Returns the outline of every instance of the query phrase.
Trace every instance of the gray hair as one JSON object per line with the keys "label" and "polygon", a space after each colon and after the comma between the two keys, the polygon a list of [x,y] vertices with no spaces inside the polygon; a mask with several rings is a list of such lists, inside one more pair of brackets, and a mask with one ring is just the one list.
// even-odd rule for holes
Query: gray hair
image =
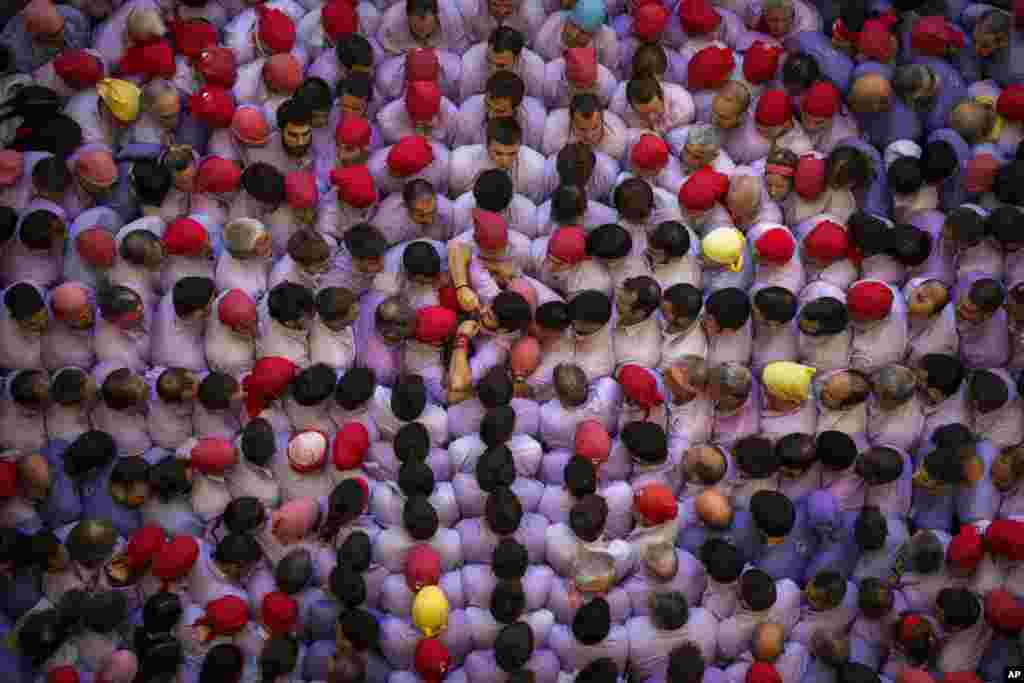
{"label": "gray hair", "polygon": [[928,67],[920,64],[905,64],[899,66],[894,70],[891,83],[894,90],[902,99],[907,99],[917,90],[925,86],[929,82],[930,76],[930,71]]}
{"label": "gray hair", "polygon": [[910,399],[914,394],[917,384],[917,379],[915,374],[911,369],[901,365],[889,365],[878,370],[873,379],[874,389],[879,396],[884,399],[901,402]]}
{"label": "gray hair", "polygon": [[689,144],[712,147],[719,150],[721,143],[720,135],[716,127],[709,124],[698,124],[690,127],[687,133],[686,144],[691,145]]}
{"label": "gray hair", "polygon": [[713,369],[710,379],[718,384],[723,394],[735,397],[739,397],[749,395],[753,382],[753,375],[748,367],[734,362],[727,362]]}

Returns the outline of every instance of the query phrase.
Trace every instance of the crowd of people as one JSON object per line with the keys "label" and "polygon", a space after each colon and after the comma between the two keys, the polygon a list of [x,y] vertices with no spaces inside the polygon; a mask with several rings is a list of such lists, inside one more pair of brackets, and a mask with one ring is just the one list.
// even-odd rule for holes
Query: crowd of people
{"label": "crowd of people", "polygon": [[951,0],[221,0],[31,0],[0,32],[0,674],[13,683],[1002,683],[1024,664],[1024,42],[1024,2]]}

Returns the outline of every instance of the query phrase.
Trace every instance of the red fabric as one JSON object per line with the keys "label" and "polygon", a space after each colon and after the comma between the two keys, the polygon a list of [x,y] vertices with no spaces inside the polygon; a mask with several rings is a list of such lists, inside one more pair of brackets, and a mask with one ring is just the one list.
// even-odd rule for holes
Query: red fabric
{"label": "red fabric", "polygon": [[366,147],[370,144],[372,133],[370,126],[366,119],[362,117],[353,115],[344,115],[338,124],[335,133],[337,142],[346,145],[356,147]]}
{"label": "red fabric", "polygon": [[237,463],[237,455],[233,444],[225,438],[209,437],[198,440],[197,444],[193,447],[190,456],[190,465],[200,472],[210,475],[222,475],[230,467]]}
{"label": "red fabric", "polygon": [[505,218],[499,214],[492,212],[474,208],[472,212],[474,227],[474,239],[479,248],[490,251],[496,251],[504,249],[508,244],[508,224]]}
{"label": "red fabric", "polygon": [[76,247],[82,260],[89,266],[102,269],[111,268],[114,264],[116,253],[116,243],[112,234],[99,226],[85,230],[76,237]]}
{"label": "red fabric", "polygon": [[126,550],[126,557],[129,565],[136,570],[142,569],[151,563],[155,557],[161,553],[167,543],[166,533],[160,526],[148,525],[137,530],[132,536],[128,543]]}
{"label": "red fabric", "polygon": [[169,255],[177,255],[194,256],[199,254],[205,246],[209,244],[209,236],[205,227],[195,219],[184,217],[176,220],[168,227],[163,237],[164,248]]}
{"label": "red fabric", "polygon": [[639,365],[627,364],[620,369],[618,379],[626,396],[632,401],[645,409],[650,410],[664,402],[664,398],[658,389],[657,381],[651,372]]}
{"label": "red fabric", "polygon": [[832,262],[846,257],[849,245],[848,236],[844,228],[832,221],[826,220],[819,223],[804,239],[803,244],[809,256],[823,262]]}
{"label": "red fabric", "polygon": [[269,401],[278,397],[287,389],[297,373],[298,367],[285,357],[263,357],[257,361],[252,371],[243,381],[246,407],[250,418],[255,418],[264,410]]}
{"label": "red fabric", "polygon": [[571,48],[565,51],[565,70],[566,78],[572,83],[580,87],[589,87],[597,82],[599,69],[596,48],[590,46],[586,47]]}
{"label": "red fabric", "polygon": [[294,47],[296,39],[296,27],[288,15],[279,10],[262,6],[257,9],[259,14],[258,27],[258,38],[261,45],[268,51],[272,53],[288,52]]}
{"label": "red fabric", "polygon": [[89,150],[81,154],[75,165],[76,172],[83,178],[95,184],[106,187],[112,186],[116,182],[118,175],[117,166],[110,151],[105,148]]}
{"label": "red fabric", "polygon": [[1013,121],[1024,121],[1024,84],[1015,84],[1003,89],[997,100],[997,113],[1007,119]]}
{"label": "red fabric", "polygon": [[417,310],[414,335],[417,340],[423,343],[434,345],[442,344],[455,333],[457,325],[457,315],[451,310],[441,306],[429,306]]}
{"label": "red fabric", "polygon": [[48,673],[46,679],[47,683],[79,683],[80,678],[76,669],[68,665],[53,668]]}
{"label": "red fabric", "polygon": [[206,159],[199,165],[196,180],[197,189],[201,192],[209,192],[217,194],[229,193],[235,191],[239,186],[241,178],[241,170],[236,162],[220,157],[213,156]]}
{"label": "red fabric", "polygon": [[332,452],[332,460],[337,470],[342,471],[354,469],[361,467],[369,447],[369,432],[361,422],[348,422],[336,434]]}
{"label": "red fabric", "polygon": [[897,676],[896,683],[936,683],[931,675],[926,671],[916,668],[906,668]]}
{"label": "red fabric", "polygon": [[847,293],[847,307],[850,314],[858,319],[876,321],[881,320],[888,316],[892,308],[894,297],[892,290],[882,282],[872,281],[862,281],[851,286]]}
{"label": "red fabric", "polygon": [[102,61],[96,56],[83,50],[66,50],[56,57],[53,64],[55,72],[70,88],[81,89],[93,86],[104,76],[104,66]]}
{"label": "red fabric", "polygon": [[774,80],[778,72],[780,61],[784,51],[780,46],[765,41],[757,40],[748,49],[744,55],[743,64],[743,72],[745,77],[750,83],[759,84]]}
{"label": "red fabric", "polygon": [[434,152],[426,138],[419,135],[411,135],[403,138],[391,148],[387,156],[387,164],[390,174],[399,178],[405,178],[420,172],[429,166],[434,160]]}
{"label": "red fabric", "polygon": [[839,110],[843,96],[831,81],[818,81],[809,88],[802,97],[801,108],[804,113],[821,118],[832,118]]}
{"label": "red fabric", "polygon": [[586,233],[581,226],[564,226],[557,229],[550,238],[548,244],[548,254],[553,257],[569,265],[575,265],[585,260],[587,256],[585,247]]}
{"label": "red fabric", "polygon": [[0,498],[6,499],[16,496],[18,492],[17,484],[18,486],[17,464],[11,461],[0,462]]}
{"label": "red fabric", "polygon": [[165,582],[176,581],[186,576],[192,569],[199,556],[200,549],[198,541],[193,536],[184,535],[174,537],[163,549],[158,555],[152,566],[151,573],[158,579]]}
{"label": "red fabric", "polygon": [[678,10],[680,20],[683,30],[690,35],[704,35],[710,33],[718,28],[721,22],[721,18],[709,0],[683,0]]}
{"label": "red fabric", "polygon": [[359,21],[355,6],[350,0],[330,0],[322,6],[321,15],[321,23],[325,32],[332,41],[336,41],[342,37],[357,33],[359,28]]}
{"label": "red fabric", "polygon": [[422,638],[417,644],[415,651],[415,669],[425,683],[439,683],[444,677],[450,666],[450,656],[447,648],[442,641],[436,638]]}
{"label": "red fabric", "polygon": [[301,85],[303,78],[303,68],[295,56],[289,53],[278,53],[267,59],[262,68],[262,77],[269,89],[277,93],[284,93],[291,94]]}
{"label": "red fabric", "polygon": [[633,13],[633,33],[640,40],[644,42],[653,42],[657,40],[667,25],[671,17],[671,12],[659,2],[647,2]]}
{"label": "red fabric", "polygon": [[975,194],[982,194],[991,191],[1000,168],[1000,162],[990,153],[979,153],[967,162],[963,178],[964,188],[969,192]]}
{"label": "red fabric", "polygon": [[1024,561],[1024,522],[1006,519],[996,519],[986,530],[984,538],[986,547],[991,554],[1004,557],[1014,562]]}
{"label": "red fabric", "polygon": [[230,126],[235,107],[233,97],[230,91],[220,87],[208,84],[193,94],[189,101],[189,109],[197,120],[212,128],[225,128]]}
{"label": "red fabric", "polygon": [[847,43],[856,44],[859,40],[860,35],[859,32],[853,32],[848,30],[841,18],[837,18],[833,23],[832,35],[834,40],[841,41]]}
{"label": "red fabric", "polygon": [[713,45],[704,48],[695,54],[688,64],[687,71],[687,87],[692,91],[717,88],[727,81],[735,68],[735,58],[731,49],[724,47]]}
{"label": "red fabric", "polygon": [[294,630],[298,623],[299,607],[295,599],[285,593],[276,591],[268,594],[264,597],[261,606],[261,620],[269,632],[273,634],[287,634]]}
{"label": "red fabric", "polygon": [[668,146],[662,138],[654,134],[646,133],[641,135],[639,139],[632,149],[631,162],[635,167],[648,171],[660,170],[668,163],[669,155]]}
{"label": "red fabric", "polygon": [[217,44],[218,36],[216,27],[206,20],[200,19],[188,19],[173,22],[170,27],[170,31],[179,52],[189,59],[194,59],[200,55],[202,51]]}
{"label": "red fabric", "polygon": [[286,200],[289,206],[296,209],[308,209],[316,207],[318,202],[318,192],[315,175],[311,171],[296,170],[288,173],[285,179]]}
{"label": "red fabric", "polygon": [[603,424],[597,420],[591,419],[584,421],[577,425],[574,437],[574,453],[592,462],[596,467],[608,460],[611,447],[611,438]]}
{"label": "red fabric", "polygon": [[231,635],[240,632],[249,622],[249,612],[247,603],[236,595],[229,595],[212,601],[207,604],[204,616],[197,621],[196,625],[206,625],[218,636]]}
{"label": "red fabric", "polygon": [[885,16],[866,20],[858,38],[857,45],[860,53],[876,61],[883,63],[890,63],[895,56],[898,46],[897,40],[891,29],[892,24]]}
{"label": "red fabric", "polygon": [[445,285],[438,290],[438,294],[439,304],[444,307],[457,312],[461,310],[461,306],[458,302],[457,293],[456,289],[450,285]]}
{"label": "red fabric", "polygon": [[984,547],[982,538],[975,526],[969,525],[962,525],[959,532],[951,541],[947,549],[947,561],[961,570],[969,572],[973,571],[984,556]]}
{"label": "red fabric", "polygon": [[802,199],[809,200],[817,198],[825,189],[827,164],[826,159],[808,155],[798,159],[794,180],[794,190]]}
{"label": "red fabric", "polygon": [[679,201],[682,206],[691,211],[708,211],[727,194],[729,187],[729,177],[716,171],[709,166],[705,166],[694,173],[684,182],[679,191]]}
{"label": "red fabric", "polygon": [[968,671],[963,671],[959,672],[948,672],[943,675],[942,683],[983,683],[979,676],[976,673]]}
{"label": "red fabric", "polygon": [[902,617],[899,621],[897,627],[897,639],[901,642],[906,642],[911,641],[914,637],[915,630],[924,622],[924,618],[916,613]]}
{"label": "red fabric", "polygon": [[438,56],[436,50],[429,48],[413,48],[406,53],[405,64],[405,77],[408,82],[417,81],[439,81],[441,70]]}
{"label": "red fabric", "polygon": [[756,106],[755,119],[757,124],[771,127],[784,125],[792,119],[792,107],[788,95],[782,90],[768,90],[761,95]]}
{"label": "red fabric", "polygon": [[197,61],[197,68],[200,74],[207,83],[224,88],[230,88],[235,84],[237,76],[237,66],[234,51],[228,48],[220,46],[213,46],[202,51]]}
{"label": "red fabric", "polygon": [[405,576],[406,584],[411,591],[415,593],[425,587],[438,584],[442,571],[441,556],[431,545],[424,543],[415,546],[407,553],[405,564]]}
{"label": "red fabric", "polygon": [[997,588],[988,592],[985,597],[985,612],[987,620],[1004,633],[1017,633],[1024,629],[1024,604],[1012,593],[1004,588]]}
{"label": "red fabric", "polygon": [[405,99],[405,106],[412,122],[429,122],[440,112],[442,97],[440,88],[436,81],[413,81],[408,84]]}
{"label": "red fabric", "polygon": [[260,146],[266,143],[270,135],[270,126],[262,109],[254,105],[243,105],[237,109],[233,117],[231,126],[232,132],[242,144]]}
{"label": "red fabric", "polygon": [[783,683],[782,678],[778,671],[772,664],[763,662],[754,662],[748,671],[745,679],[745,683]]}
{"label": "red fabric", "polygon": [[148,78],[160,77],[165,78],[170,78],[174,76],[176,69],[174,58],[174,52],[169,42],[165,40],[158,40],[141,45],[135,45],[125,49],[118,66],[118,73],[132,75],[142,75]]}
{"label": "red fabric", "polygon": [[376,202],[377,198],[375,183],[369,171],[365,165],[360,165],[334,169],[330,175],[331,181],[337,188],[338,196],[347,204],[356,208],[363,209],[370,207]]}
{"label": "red fabric", "polygon": [[937,15],[921,17],[912,27],[910,39],[912,48],[916,51],[929,56],[944,57],[949,50],[963,48],[965,44],[965,37],[963,33],[948,22],[944,17]]}
{"label": "red fabric", "polygon": [[759,237],[755,244],[755,248],[760,259],[779,265],[788,263],[795,253],[796,243],[791,233],[784,228],[774,228],[766,231]]}
{"label": "red fabric", "polygon": [[671,489],[663,483],[653,483],[645,486],[634,495],[634,509],[649,526],[658,525],[676,518],[678,511],[678,503]]}

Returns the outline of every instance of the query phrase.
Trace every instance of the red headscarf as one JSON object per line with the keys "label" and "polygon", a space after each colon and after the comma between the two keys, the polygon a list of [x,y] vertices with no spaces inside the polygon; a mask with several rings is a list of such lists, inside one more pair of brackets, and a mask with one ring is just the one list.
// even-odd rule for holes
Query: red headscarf
{"label": "red headscarf", "polygon": [[337,125],[335,133],[337,142],[346,145],[356,147],[366,147],[370,144],[372,133],[370,126],[366,119],[360,116],[346,114],[341,119]]}
{"label": "red headscarf", "polygon": [[140,570],[150,564],[163,550],[167,543],[166,533],[160,526],[148,525],[137,530],[129,540],[126,550],[126,558],[129,565],[135,570]]}
{"label": "red headscarf", "polygon": [[786,228],[776,227],[765,231],[757,240],[754,245],[760,259],[779,265],[788,263],[795,253],[796,243],[791,233]]}
{"label": "red headscarf", "polygon": [[235,104],[231,92],[221,87],[208,84],[193,94],[189,101],[189,109],[197,120],[212,128],[225,128],[230,126],[235,108]]}
{"label": "red headscarf", "polygon": [[709,210],[728,193],[729,185],[729,177],[715,170],[709,166],[705,166],[694,173],[684,182],[679,191],[679,200],[681,205],[688,210],[700,212]]}
{"label": "red headscarf", "polygon": [[198,18],[175,21],[171,26],[171,33],[178,51],[191,60],[197,57],[206,49],[217,44],[218,37],[216,27],[207,20]]}
{"label": "red headscarf", "polygon": [[587,259],[586,248],[586,232],[581,226],[564,226],[557,229],[551,236],[548,243],[548,254],[562,262],[571,265],[575,265]]}
{"label": "red headscarf", "polygon": [[671,16],[670,12],[661,2],[647,2],[633,13],[633,34],[643,42],[653,42],[657,40],[667,25]]}
{"label": "red headscarf", "polygon": [[726,47],[712,45],[702,49],[691,58],[687,68],[687,85],[690,90],[716,89],[729,79],[736,65],[732,50]]}
{"label": "red headscarf", "polygon": [[387,156],[387,166],[391,175],[400,178],[406,178],[420,172],[429,166],[434,160],[433,150],[426,138],[419,135],[410,135],[402,138],[399,142],[392,146]]}
{"label": "red headscarf", "polygon": [[645,171],[653,171],[661,169],[668,163],[669,151],[667,144],[660,136],[649,133],[643,133],[634,146],[631,153],[631,161],[634,166]]}
{"label": "red headscarf", "polygon": [[792,119],[792,106],[787,94],[782,90],[768,90],[761,95],[756,106],[755,119],[757,124],[771,127],[784,125]]}
{"label": "red headscarf", "polygon": [[104,76],[104,66],[100,58],[84,50],[66,50],[55,58],[53,64],[55,72],[69,87],[77,90],[93,86]]}
{"label": "red headscarf", "polygon": [[504,217],[496,213],[475,208],[472,212],[474,227],[474,239],[479,248],[490,251],[496,251],[504,249],[508,244],[508,223]]}
{"label": "red headscarf", "polygon": [[268,51],[272,53],[290,52],[295,44],[296,38],[296,32],[295,25],[287,14],[279,10],[262,6],[257,9],[259,15],[258,26],[258,38],[261,45]]}
{"label": "red headscarf", "polygon": [[246,394],[245,401],[247,411],[251,419],[257,417],[266,407],[270,401],[280,396],[289,386],[297,373],[297,366],[288,359],[283,357],[263,357],[257,361],[252,371],[243,381],[243,386]]}
{"label": "red headscarf", "polygon": [[298,622],[299,607],[295,599],[283,592],[276,591],[268,594],[264,597],[261,606],[261,620],[271,634],[287,634],[294,630]]}
{"label": "red headscarf", "polygon": [[424,543],[413,547],[406,556],[405,567],[405,576],[406,584],[411,591],[415,593],[424,587],[438,584],[442,571],[441,556],[431,545]]}
{"label": "red headscarf", "polygon": [[18,494],[18,479],[17,464],[12,461],[2,461],[0,464],[0,498],[6,499],[14,497]]}
{"label": "red headscarf", "polygon": [[996,108],[999,115],[1011,121],[1020,121],[1024,120],[1024,84],[1014,84],[1003,89],[998,98]]}
{"label": "red headscarf", "polygon": [[566,78],[572,83],[580,87],[588,87],[597,82],[599,70],[596,49],[592,46],[585,47],[571,48],[564,52]]}
{"label": "red headscarf", "polygon": [[200,164],[197,172],[196,183],[198,191],[220,194],[236,191],[241,181],[241,170],[236,162],[220,157],[212,156],[207,158]]}
{"label": "red headscarf", "polygon": [[237,463],[237,455],[233,444],[226,439],[217,437],[208,437],[199,440],[197,444],[192,448],[190,455],[190,465],[200,472],[210,475],[222,475],[230,467]]}
{"label": "red headscarf", "polygon": [[447,648],[442,641],[436,638],[421,638],[417,644],[415,651],[415,669],[425,683],[440,683],[450,668],[450,656]]}
{"label": "red headscarf", "polygon": [[[1024,629],[1024,605],[1015,595],[1005,588],[1000,587],[989,591],[985,597],[985,611],[987,620],[1004,633],[1017,633]],[[975,527],[968,525],[968,529]]]}
{"label": "red headscarf", "polygon": [[618,379],[623,388],[624,392],[628,398],[648,411],[664,403],[664,398],[658,390],[657,381],[650,371],[638,365],[628,364],[620,369]]}
{"label": "red headscarf", "polygon": [[745,683],[782,683],[782,678],[777,670],[772,664],[764,662],[753,662],[748,671],[745,679]]}
{"label": "red headscarf", "polygon": [[651,483],[636,492],[634,498],[634,509],[649,526],[658,525],[676,518],[678,513],[678,504],[674,495],[669,487],[660,483]]}
{"label": "red headscarf", "polygon": [[436,81],[413,81],[408,84],[405,99],[406,110],[413,122],[424,122],[431,121],[440,111],[442,96],[440,88]]}
{"label": "red headscarf", "polygon": [[169,255],[197,256],[209,243],[209,235],[203,224],[193,218],[183,217],[174,221],[167,229],[163,237],[164,248]]}
{"label": "red headscarf", "polygon": [[911,29],[911,46],[916,52],[935,57],[944,57],[949,50],[963,48],[965,44],[965,37],[963,33],[952,25],[943,17],[939,15],[920,17]]}
{"label": "red headscarf", "polygon": [[228,48],[220,46],[212,46],[202,51],[198,58],[196,66],[204,80],[211,85],[223,88],[231,88],[235,83],[237,76],[237,66],[234,51]]}
{"label": "red headscarf", "polygon": [[596,420],[590,419],[582,422],[577,425],[574,437],[574,453],[590,461],[597,467],[604,463],[609,457],[611,446],[611,438],[603,424]]}
{"label": "red headscarf", "polygon": [[888,316],[892,308],[894,297],[892,290],[886,284],[876,281],[860,281],[852,285],[847,292],[847,307],[851,316],[863,320],[878,321]]}
{"label": "red headscarf", "polygon": [[336,434],[332,450],[332,460],[337,470],[342,471],[356,469],[362,466],[364,459],[369,447],[369,434],[367,428],[361,423],[357,421],[346,423]]}
{"label": "red headscarf", "polygon": [[135,45],[125,49],[118,66],[119,73],[133,75],[143,75],[149,78],[170,78],[174,76],[176,69],[174,58],[174,52],[169,42],[165,40],[157,40],[141,45]]}
{"label": "red headscarf", "polygon": [[418,309],[416,317],[414,336],[420,342],[432,345],[437,345],[443,343],[455,333],[457,325],[457,315],[451,310],[441,306],[431,306]]}
{"label": "red headscarf", "polygon": [[858,35],[857,45],[860,52],[871,59],[883,63],[891,62],[895,56],[898,48],[898,42],[891,30],[897,19],[894,15],[883,15],[879,17],[867,20]]}
{"label": "red headscarf", "polygon": [[761,84],[775,79],[781,58],[784,51],[780,46],[757,39],[750,47],[744,55],[743,64],[743,71],[745,79],[754,84]]}
{"label": "red headscarf", "polygon": [[809,200],[817,198],[825,189],[827,164],[825,159],[810,155],[805,155],[798,160],[794,178],[794,190],[802,199]]}
{"label": "red headscarf", "polygon": [[189,573],[199,557],[200,548],[198,542],[193,536],[183,535],[174,537],[170,542],[166,544],[156,557],[150,572],[158,579],[165,582],[177,581]]}
{"label": "red headscarf", "polygon": [[224,636],[236,634],[248,624],[249,618],[249,612],[247,603],[236,595],[228,595],[209,602],[206,606],[205,614],[197,621],[196,625],[207,625],[217,636]]}
{"label": "red headscarf", "polygon": [[79,674],[73,666],[67,665],[52,668],[48,673],[46,679],[47,683],[79,683],[80,679]]}
{"label": "red headscarf", "polygon": [[288,173],[285,179],[286,200],[289,206],[296,209],[308,209],[316,207],[318,199],[318,193],[315,176],[312,172],[303,170],[296,170]]}
{"label": "red headscarf", "polygon": [[332,41],[337,41],[342,37],[357,33],[359,28],[358,14],[354,5],[350,0],[330,0],[321,7],[321,23],[325,32]]}
{"label": "red headscarf", "polygon": [[375,184],[372,176],[365,165],[359,165],[333,169],[330,175],[331,181],[337,188],[339,198],[347,204],[359,209],[365,209],[373,205],[377,199]]}
{"label": "red headscarf", "polygon": [[845,258],[849,246],[848,235],[843,227],[833,221],[825,220],[817,224],[805,238],[803,244],[809,256],[823,262],[832,262]]}
{"label": "red headscarf", "polygon": [[1018,562],[1024,560],[1024,523],[1015,520],[1003,519],[997,519],[990,524],[986,530],[984,538],[986,547],[991,554],[1004,557],[1013,562]]}
{"label": "red headscarf", "polygon": [[440,76],[441,70],[438,56],[436,50],[429,48],[413,48],[406,53],[405,62],[405,77],[407,82],[420,81],[437,81]]}
{"label": "red headscarf", "polygon": [[709,0],[684,0],[679,4],[678,13],[683,30],[690,35],[704,35],[710,33],[719,27],[722,19]]}
{"label": "red headscarf", "polygon": [[841,94],[836,86],[830,81],[817,81],[802,96],[801,107],[804,113],[820,118],[832,118],[839,110],[841,99]]}
{"label": "red headscarf", "polygon": [[973,525],[966,524],[961,526],[959,531],[949,544],[947,551],[947,562],[964,571],[973,572],[984,556],[984,547],[981,535]]}

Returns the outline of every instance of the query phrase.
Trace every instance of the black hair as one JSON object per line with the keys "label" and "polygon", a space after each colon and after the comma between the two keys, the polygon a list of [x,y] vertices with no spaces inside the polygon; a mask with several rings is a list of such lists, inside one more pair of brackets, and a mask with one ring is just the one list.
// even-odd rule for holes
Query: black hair
{"label": "black hair", "polygon": [[315,308],[315,302],[313,294],[307,287],[291,282],[282,282],[270,290],[268,297],[268,311],[271,317],[280,322],[295,322],[301,320],[306,316],[312,315]]}
{"label": "black hair", "polygon": [[629,255],[632,250],[633,242],[629,232],[617,224],[611,223],[602,225],[588,233],[586,239],[586,255],[599,259],[612,260],[623,258]]}
{"label": "black hair", "polygon": [[756,435],[751,435],[736,442],[733,449],[733,454],[737,467],[748,477],[754,479],[764,479],[774,475],[781,465],[778,452],[769,439]]}
{"label": "black hair", "polygon": [[860,512],[855,522],[854,531],[854,537],[859,547],[865,551],[879,550],[884,546],[888,533],[888,524],[885,516],[877,506],[865,506]]}
{"label": "black hair", "polygon": [[423,496],[418,496],[407,499],[403,511],[403,525],[414,540],[425,541],[433,537],[437,531],[439,523],[437,512],[433,505]]}
{"label": "black hair", "polygon": [[906,195],[915,193],[923,187],[924,182],[919,160],[911,156],[901,156],[892,161],[887,170],[887,183],[889,188],[893,193]]}
{"label": "black hair", "polygon": [[545,303],[538,306],[534,316],[535,322],[542,328],[550,330],[565,331],[571,324],[571,310],[565,302],[558,300]]}
{"label": "black hair", "polygon": [[932,247],[932,239],[930,234],[912,225],[897,224],[890,230],[889,239],[889,254],[901,264],[907,267],[917,267],[923,265],[930,255]]}
{"label": "black hair", "polygon": [[792,531],[796,518],[796,512],[792,501],[784,494],[777,491],[763,490],[755,493],[750,500],[750,513],[757,527],[768,537],[783,537]]}
{"label": "black hair", "polygon": [[754,611],[762,611],[768,609],[774,605],[777,595],[776,584],[769,574],[762,570],[754,568],[744,572],[740,578],[740,594],[744,602]]}
{"label": "black hair", "polygon": [[283,204],[286,200],[285,175],[279,170],[270,164],[263,162],[255,162],[247,165],[242,173],[240,182],[243,189],[250,195],[264,203],[276,206]]}
{"label": "black hair", "polygon": [[793,90],[800,93],[805,91],[822,78],[822,71],[814,56],[805,52],[794,52],[787,56],[782,68],[782,83],[787,90]]}
{"label": "black hair", "polygon": [[[373,85],[365,74],[351,72],[352,67],[372,67],[374,63],[374,51],[372,46],[365,36],[356,33],[346,36],[344,40],[339,41],[335,49],[337,58],[340,65],[349,71],[348,78],[339,83],[339,98],[341,94],[341,83],[351,80],[361,80],[367,83],[367,94]],[[368,100],[368,95],[363,97]]]}
{"label": "black hair", "polygon": [[768,322],[787,323],[792,321],[796,314],[798,305],[796,296],[790,290],[779,286],[770,286],[758,290],[754,297],[754,304]]}
{"label": "black hair", "polygon": [[944,140],[931,140],[924,145],[920,162],[921,174],[924,182],[930,184],[938,183],[950,177],[959,171],[960,163],[954,148],[950,143]]}
{"label": "black hair", "polygon": [[712,316],[721,328],[728,330],[738,330],[750,319],[751,305],[749,297],[743,290],[733,287],[727,287],[713,292],[707,299],[705,306],[706,313]]}
{"label": "black hair", "polygon": [[350,369],[339,379],[335,392],[335,401],[343,408],[347,410],[354,410],[367,402],[373,396],[376,386],[376,378],[373,369],[358,366]]}
{"label": "black hair", "polygon": [[505,170],[493,168],[483,171],[475,180],[472,192],[477,208],[495,213],[499,213],[507,209],[514,196],[514,186],[511,176]]}
{"label": "black hair", "polygon": [[392,443],[396,458],[400,461],[412,460],[425,461],[429,454],[431,445],[429,432],[425,425],[419,422],[408,422],[397,430]]}
{"label": "black hair", "polygon": [[186,276],[177,280],[173,288],[172,297],[173,304],[176,315],[180,317],[187,317],[210,306],[216,293],[216,286],[210,277]]}
{"label": "black hair", "polygon": [[612,307],[610,298],[602,292],[595,290],[585,290],[576,294],[569,303],[569,310],[570,318],[574,323],[581,322],[600,324],[606,324],[611,319]]}
{"label": "black hair", "polygon": [[441,271],[441,259],[435,247],[427,241],[420,240],[410,243],[403,252],[403,267],[408,274],[413,276],[432,277],[438,275]]}
{"label": "black hair", "polygon": [[344,240],[345,245],[353,257],[361,259],[380,258],[387,249],[388,245],[386,240],[377,228],[367,223],[361,223],[353,226],[345,233]]}
{"label": "black hair", "polygon": [[827,469],[834,471],[840,471],[851,467],[856,461],[858,450],[855,442],[847,433],[836,430],[827,430],[818,434],[815,445],[817,460]]}
{"label": "black hair", "polygon": [[64,158],[53,156],[48,156],[36,162],[32,168],[31,176],[32,182],[36,189],[53,194],[62,194],[70,187],[73,180],[73,175],[69,169]]}
{"label": "black hair", "polygon": [[529,304],[522,295],[516,292],[506,290],[499,293],[492,301],[492,309],[497,319],[499,328],[504,330],[521,331],[531,322],[533,314]]}
{"label": "black hair", "polygon": [[551,219],[555,224],[563,225],[581,221],[587,210],[588,202],[585,190],[577,185],[560,184],[553,193],[551,199]]}
{"label": "black hair", "polygon": [[291,124],[308,125],[312,125],[313,110],[306,102],[291,98],[282,103],[278,108],[276,114],[276,121],[278,129],[283,131],[287,125]]}
{"label": "black hair", "polygon": [[493,552],[491,564],[492,570],[498,580],[516,580],[521,579],[525,576],[529,562],[527,548],[513,538],[505,536],[499,540]]}
{"label": "black hair", "polygon": [[231,409],[232,398],[238,391],[240,383],[233,377],[225,373],[211,372],[200,382],[198,393],[198,399],[204,408],[211,411]]}
{"label": "black hair", "polygon": [[485,519],[489,528],[496,534],[504,536],[513,534],[519,527],[523,514],[522,504],[514,492],[508,486],[500,486],[488,496],[485,506]]}
{"label": "black hair", "polygon": [[683,224],[677,221],[670,220],[659,223],[650,237],[650,244],[655,248],[665,252],[672,258],[680,258],[686,255],[691,250],[691,239],[689,231]]}
{"label": "black hair", "polygon": [[260,561],[264,556],[262,548],[253,536],[249,534],[238,534],[230,533],[219,542],[214,550],[213,557],[214,561],[237,563],[245,565],[250,565]]}
{"label": "black hair", "polygon": [[31,284],[24,282],[19,282],[10,286],[4,294],[4,303],[13,319],[17,321],[27,320],[41,311],[45,309],[45,302],[38,289]]}

